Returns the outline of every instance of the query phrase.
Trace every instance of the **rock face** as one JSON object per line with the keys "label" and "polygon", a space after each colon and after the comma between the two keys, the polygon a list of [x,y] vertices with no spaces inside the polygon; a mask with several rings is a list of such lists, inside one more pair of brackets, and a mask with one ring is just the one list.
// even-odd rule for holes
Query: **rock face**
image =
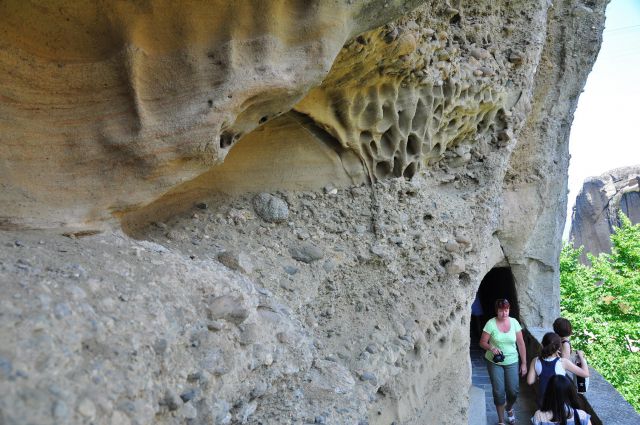
{"label": "rock face", "polygon": [[483,278],[495,265],[512,269],[521,321],[528,326],[548,326],[558,313],[558,256],[564,220],[569,129],[575,105],[599,46],[606,2],[418,1],[290,1],[223,2],[47,3],[2,2],[0,53],[0,197],[0,252],[0,421],[4,423],[189,424],[269,423],[412,424],[466,422],[470,373],[468,358],[470,305]]}
{"label": "rock face", "polygon": [[299,0],[230,2],[222,0],[173,2],[161,0],[130,3],[56,0],[43,6],[16,1],[4,2],[0,7],[3,36],[0,45],[0,143],[2,147],[0,173],[3,196],[0,223],[4,228],[26,227],[49,228],[100,228],[103,221],[153,201],[172,187],[202,173],[213,164],[220,163],[239,138],[269,120],[290,110],[308,91],[323,80],[344,43],[358,33],[377,26],[417,6],[418,0],[316,1]]}
{"label": "rock face", "polygon": [[590,253],[596,255],[600,253],[609,253],[611,249],[610,236],[613,232],[614,227],[619,225],[619,212],[623,213],[634,223],[640,222],[640,166],[631,166],[612,170],[597,177],[590,178],[585,181],[579,194],[577,195],[572,217],[570,239],[576,247],[584,246],[582,261],[587,262],[585,254]]}

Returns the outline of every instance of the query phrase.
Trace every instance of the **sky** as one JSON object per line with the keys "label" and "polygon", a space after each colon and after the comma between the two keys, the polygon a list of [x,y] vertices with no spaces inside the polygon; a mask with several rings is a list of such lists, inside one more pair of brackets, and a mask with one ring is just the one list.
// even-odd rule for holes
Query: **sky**
{"label": "sky", "polygon": [[572,211],[575,199],[585,179],[591,176],[596,176],[614,168],[631,165],[640,165],[640,86],[640,0],[611,0],[606,11],[606,22],[601,49],[595,64],[588,78],[584,91],[580,97],[571,130],[569,150],[570,149],[568,214],[564,235],[565,240],[568,235]]}

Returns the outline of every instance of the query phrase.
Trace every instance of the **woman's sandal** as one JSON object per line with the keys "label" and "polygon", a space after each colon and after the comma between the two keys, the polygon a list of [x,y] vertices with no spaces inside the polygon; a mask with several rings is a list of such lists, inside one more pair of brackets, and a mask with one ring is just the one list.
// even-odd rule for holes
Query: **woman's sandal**
{"label": "woman's sandal", "polygon": [[507,415],[506,421],[507,423],[512,425],[516,423],[516,420],[513,408],[510,410],[506,411],[506,415]]}

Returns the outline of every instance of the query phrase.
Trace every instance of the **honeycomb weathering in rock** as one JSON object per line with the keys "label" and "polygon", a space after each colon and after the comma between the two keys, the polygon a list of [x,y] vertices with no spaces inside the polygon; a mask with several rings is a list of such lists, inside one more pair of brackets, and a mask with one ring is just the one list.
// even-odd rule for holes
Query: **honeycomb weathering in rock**
{"label": "honeycomb weathering in rock", "polygon": [[337,133],[345,136],[345,144],[359,152],[369,168],[370,174],[376,178],[401,177],[411,178],[423,165],[433,163],[443,158],[448,148],[457,159],[456,164],[461,165],[471,158],[470,151],[478,141],[490,142],[497,126],[496,117],[502,106],[502,98],[490,89],[478,90],[468,84],[450,83],[438,86],[428,85],[403,87],[398,83],[372,87],[356,95],[354,101],[335,111],[336,119],[335,126],[340,128]]}
{"label": "honeycomb weathering in rock", "polygon": [[432,165],[444,158],[450,166],[458,167],[470,161],[473,148],[483,149],[493,141],[499,146],[508,143],[513,133],[509,119],[514,102],[514,89],[504,76],[517,74],[523,56],[486,49],[468,41],[479,37],[454,25],[441,29],[425,18],[427,5],[414,16],[359,36],[345,46],[326,80],[297,105],[296,109],[308,115],[340,141],[342,145],[359,153],[372,178],[411,177],[425,165]]}
{"label": "honeycomb weathering in rock", "polygon": [[56,0],[49,2],[8,1],[0,2],[0,180],[3,185],[0,206],[1,227],[102,227],[102,222],[153,201],[173,187],[200,174],[223,160],[233,143],[263,123],[287,111],[326,75],[343,44],[356,32],[370,29],[401,14],[418,4],[417,0],[391,1],[384,16],[373,13],[383,1],[244,0],[105,2]]}
{"label": "honeycomb weathering in rock", "polygon": [[[0,407],[0,422],[52,424],[299,423],[364,424],[458,424],[468,419],[470,372],[469,351],[469,308],[483,276],[496,265],[511,266],[523,325],[548,327],[559,313],[558,258],[568,159],[568,124],[598,48],[607,0],[520,1],[496,0],[424,0],[424,6],[380,28],[368,31],[418,0],[79,1],[57,0],[46,2],[6,0],[0,5],[0,223],[66,228],[67,239],[54,232],[0,231]],[[254,212],[253,191],[267,191],[288,203],[289,217],[283,224],[267,223]],[[93,232],[110,213],[129,211],[119,222],[136,241],[119,232]],[[307,264],[292,254],[302,243],[324,257]],[[100,48],[80,62],[56,53],[77,54],[91,44]],[[69,28],[77,40],[60,38],[55,28]],[[33,16],[15,19],[20,8],[37,8]],[[202,160],[207,156],[222,163],[207,169]],[[424,167],[413,179],[383,177],[410,174]],[[370,185],[363,165],[372,170]],[[19,43],[21,34],[34,43]]]}

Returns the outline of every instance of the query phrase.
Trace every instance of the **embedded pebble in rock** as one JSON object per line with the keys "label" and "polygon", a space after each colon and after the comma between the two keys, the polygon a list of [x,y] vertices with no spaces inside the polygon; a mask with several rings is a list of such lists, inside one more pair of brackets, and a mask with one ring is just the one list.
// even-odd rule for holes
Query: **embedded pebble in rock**
{"label": "embedded pebble in rock", "polygon": [[239,423],[243,424],[247,423],[250,416],[254,414],[257,408],[257,404],[255,401],[251,401],[251,402],[243,404],[240,409],[238,413],[236,418]]}
{"label": "embedded pebble in rock", "polygon": [[205,382],[206,378],[202,372],[192,372],[194,373],[190,373],[187,377],[187,381],[190,382]]}
{"label": "embedded pebble in rock", "polygon": [[397,28],[393,28],[391,31],[387,32],[384,36],[384,41],[388,43],[392,43],[394,41],[398,38],[398,30]]}
{"label": "embedded pebble in rock", "polygon": [[296,289],[296,288],[292,281],[286,280],[282,280],[279,284],[280,287],[290,292],[294,292]]}
{"label": "embedded pebble in rock", "polygon": [[183,403],[182,401],[176,392],[172,390],[167,390],[162,400],[158,403],[167,407],[171,411],[179,410],[178,409]]}
{"label": "embedded pebble in rock", "polygon": [[327,360],[316,359],[313,364],[312,368],[308,374],[311,383],[314,387],[339,394],[350,394],[354,390],[355,382],[349,370],[344,367],[341,363]]}
{"label": "embedded pebble in rock", "polygon": [[398,336],[406,335],[407,331],[405,327],[401,322],[397,321],[393,323],[393,328],[395,332]]}
{"label": "embedded pebble in rock", "polygon": [[258,382],[254,388],[251,392],[250,395],[252,399],[258,398],[264,395],[267,391],[268,387],[266,383],[264,382]]}
{"label": "embedded pebble in rock", "polygon": [[112,413],[111,418],[109,425],[131,425],[131,422],[128,416],[122,412],[116,410]]}
{"label": "embedded pebble in rock", "polygon": [[513,52],[508,56],[508,60],[512,63],[513,63],[517,65],[521,65],[524,60],[524,58],[522,54],[518,52]]}
{"label": "embedded pebble in rock", "polygon": [[449,241],[445,244],[445,250],[448,252],[455,252],[459,251],[460,247],[457,242]]}
{"label": "embedded pebble in rock", "polygon": [[456,235],[455,237],[455,241],[459,243],[467,246],[471,245],[471,241],[465,236],[463,235]]}
{"label": "embedded pebble in rock", "polygon": [[249,345],[253,344],[257,341],[258,337],[258,330],[256,324],[250,324],[243,327],[239,336],[238,341],[243,345]]}
{"label": "embedded pebble in rock", "polygon": [[233,270],[236,270],[244,273],[249,274],[253,271],[253,265],[249,256],[243,252],[229,251],[224,251],[217,255],[218,261]]}
{"label": "embedded pebble in rock", "polygon": [[215,400],[214,404],[212,407],[213,415],[215,419],[215,425],[225,425],[231,423],[232,417],[230,413],[230,406],[226,400]]}
{"label": "embedded pebble in rock", "polygon": [[297,260],[306,263],[311,263],[318,260],[322,259],[324,256],[323,250],[319,247],[313,244],[309,243],[301,243],[301,244],[291,247],[289,251],[292,257]]}
{"label": "embedded pebble in rock", "polygon": [[370,372],[366,372],[365,370],[360,376],[360,380],[364,381],[368,381],[375,382],[377,381],[376,375]]}
{"label": "embedded pebble in rock", "polygon": [[67,406],[65,402],[61,400],[59,400],[54,403],[52,411],[53,417],[57,419],[62,420],[66,419],[69,415],[69,411]]}
{"label": "embedded pebble in rock", "polygon": [[324,271],[328,273],[332,272],[335,268],[336,268],[337,264],[333,259],[326,259],[322,266]]}
{"label": "embedded pebble in rock", "polygon": [[96,409],[94,403],[90,400],[85,398],[79,403],[78,408],[78,412],[82,415],[87,418],[93,419],[94,418],[96,413]]}
{"label": "embedded pebble in rock", "polygon": [[11,374],[13,367],[11,360],[1,355],[0,356],[0,378],[7,379],[8,379]]}
{"label": "embedded pebble in rock", "polygon": [[253,206],[257,215],[267,222],[272,222],[276,223],[285,221],[289,216],[289,209],[287,203],[283,200],[273,195],[266,193],[260,193],[253,198]]}
{"label": "embedded pebble in rock", "polygon": [[240,324],[246,320],[250,313],[248,309],[244,306],[241,298],[228,295],[224,295],[222,296],[216,297],[210,300],[207,307],[209,314],[212,319],[223,319],[236,324]]}
{"label": "embedded pebble in rock", "polygon": [[289,344],[293,342],[293,338],[291,334],[286,332],[279,332],[276,336],[279,342],[283,344]]}
{"label": "embedded pebble in rock", "polygon": [[382,258],[388,257],[389,254],[384,246],[376,244],[377,245],[373,245],[370,249],[372,253]]}
{"label": "embedded pebble in rock", "polygon": [[465,261],[462,258],[458,257],[454,257],[452,260],[447,263],[445,267],[448,274],[453,275],[457,275],[465,271],[466,267]]}
{"label": "embedded pebble in rock", "polygon": [[[274,353],[270,345],[265,345],[256,343],[253,346],[253,360],[256,367],[261,366],[271,366],[274,361]],[[256,341],[258,341],[258,337],[256,337]]]}
{"label": "embedded pebble in rock", "polygon": [[80,300],[86,298],[86,292],[81,288],[75,285],[73,285],[69,287],[69,291],[71,295],[74,300]]}
{"label": "embedded pebble in rock", "polygon": [[332,186],[332,185],[328,185],[323,188],[325,194],[331,195],[335,195],[338,193],[338,189]]}
{"label": "embedded pebble in rock", "polygon": [[209,320],[206,325],[208,330],[215,332],[219,331],[224,328],[224,324],[222,321],[218,320]]}
{"label": "embedded pebble in rock", "polygon": [[185,241],[187,239],[187,235],[183,232],[181,232],[176,229],[171,229],[165,234],[166,238],[172,241],[179,242]]}
{"label": "embedded pebble in rock", "polygon": [[180,416],[186,419],[194,419],[198,416],[198,412],[195,406],[191,403],[186,403],[179,409],[178,414]]}
{"label": "embedded pebble in rock", "polygon": [[72,314],[71,310],[68,304],[66,303],[58,303],[54,308],[54,314],[57,319],[61,319]]}
{"label": "embedded pebble in rock", "polygon": [[475,47],[470,50],[470,54],[476,59],[480,60],[489,58],[490,56],[489,52],[483,48],[479,48]]}
{"label": "embedded pebble in rock", "polygon": [[390,238],[389,239],[391,243],[401,246],[404,242],[404,238],[403,238],[399,236],[394,236]]}
{"label": "embedded pebble in rock", "polygon": [[298,274],[299,269],[293,266],[287,265],[286,265],[282,267],[286,273],[290,275],[295,275],[297,272]]}
{"label": "embedded pebble in rock", "polygon": [[180,394],[180,397],[184,403],[187,403],[195,398],[198,394],[198,389],[192,388]]}
{"label": "embedded pebble in rock", "polygon": [[363,225],[356,225],[354,231],[358,234],[362,234],[366,233],[367,229],[367,227]]}
{"label": "embedded pebble in rock", "polygon": [[163,355],[166,351],[168,347],[168,342],[166,339],[162,338],[160,339],[159,339],[153,344],[153,348],[154,350],[157,355]]}

